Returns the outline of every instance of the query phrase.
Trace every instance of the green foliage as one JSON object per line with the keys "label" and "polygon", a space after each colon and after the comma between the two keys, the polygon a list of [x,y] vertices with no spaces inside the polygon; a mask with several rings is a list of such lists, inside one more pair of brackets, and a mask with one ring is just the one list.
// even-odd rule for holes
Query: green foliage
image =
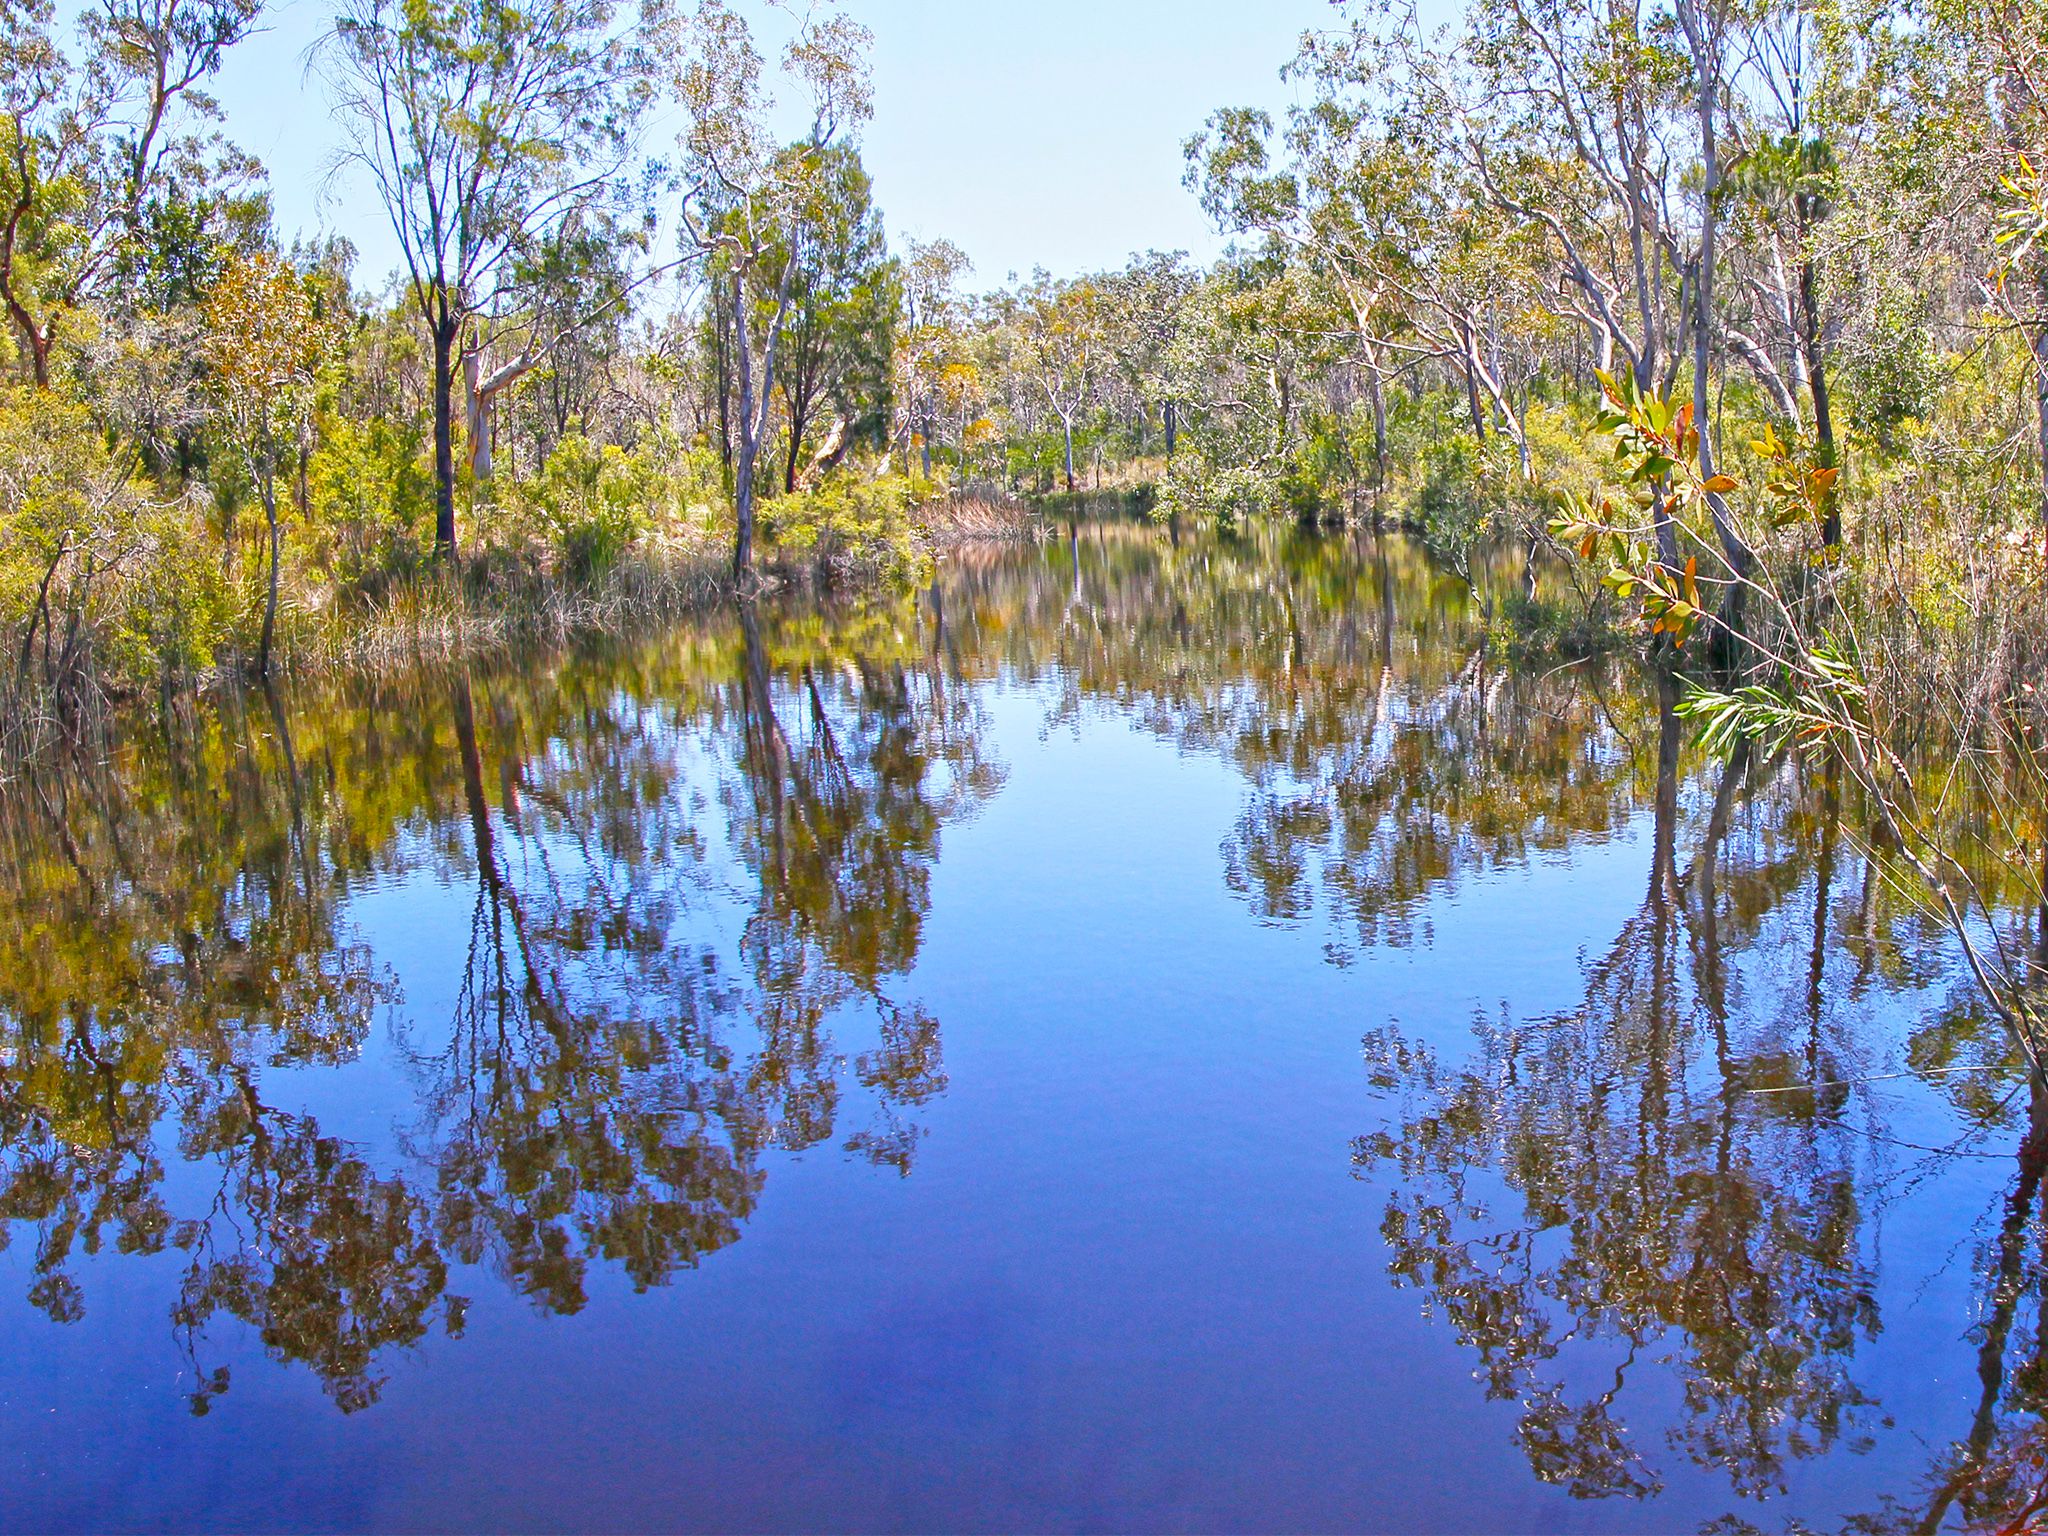
{"label": "green foliage", "polygon": [[1888,294],[1881,299],[1866,332],[1844,358],[1841,380],[1849,405],[1850,423],[1889,446],[1901,425],[1934,416],[1945,381],[1943,364],[1920,306],[1904,295]]}
{"label": "green foliage", "polygon": [[318,425],[318,445],[308,468],[309,519],[329,574],[345,596],[380,597],[393,581],[417,576],[430,552],[433,522],[433,487],[429,445],[419,424],[380,416],[365,420],[345,413],[324,413]]}
{"label": "green foliage", "polygon": [[876,477],[849,470],[826,476],[815,486],[762,503],[762,532],[772,551],[787,561],[807,563],[830,581],[855,576],[901,585],[924,579],[930,571],[926,535],[931,508],[944,489],[916,476],[888,473]]}
{"label": "green foliage", "polygon": [[1426,542],[1456,568],[1462,568],[1472,551],[1494,526],[1498,508],[1485,492],[1482,475],[1484,460],[1483,446],[1462,435],[1435,440],[1422,456],[1417,485],[1408,507],[1408,519],[1422,534]]}
{"label": "green foliage", "polygon": [[608,572],[647,525],[664,491],[660,470],[649,453],[630,454],[615,444],[593,442],[579,431],[562,438],[536,478],[518,488],[516,494],[554,549],[568,577],[583,586]]}
{"label": "green foliage", "polygon": [[1841,735],[1867,720],[1867,690],[1858,667],[1831,636],[1816,643],[1803,657],[1809,672],[1803,681],[1788,675],[1773,684],[1753,684],[1725,690],[1693,685],[1675,708],[1680,715],[1702,725],[1702,745],[1723,757],[1732,756],[1739,742],[1754,742],[1771,756],[1790,748],[1813,754],[1838,743]]}
{"label": "green foliage", "polygon": [[1181,518],[1234,531],[1284,508],[1288,502],[1285,478],[1272,467],[1264,464],[1210,465],[1190,455],[1177,460],[1159,488],[1155,514],[1163,519]]}
{"label": "green foliage", "polygon": [[[1705,471],[1694,403],[1639,389],[1630,374],[1600,374],[1607,404],[1594,425],[1613,444],[1613,487],[1590,495],[1570,486],[1556,488],[1550,534],[1584,561],[1600,563],[1603,585],[1637,609],[1652,641],[1665,636],[1678,648],[1710,617],[1701,584],[1743,597],[1754,587],[1753,573],[1725,560],[1710,574],[1701,574],[1699,553],[1715,554],[1698,525],[1709,521],[1719,533],[1732,517],[1730,498],[1742,488],[1735,475]],[[1832,500],[1840,469],[1803,458],[1768,426],[1749,447],[1766,464],[1760,507],[1766,527],[1775,530],[1820,522]],[[1681,551],[1681,538],[1695,548]],[[1723,549],[1732,541],[1722,532]]]}
{"label": "green foliage", "polygon": [[253,648],[261,605],[260,567],[254,560],[241,561],[239,582],[180,509],[146,503],[137,529],[147,540],[151,558],[138,571],[117,619],[101,638],[98,660],[104,676],[125,687],[181,683],[204,676],[219,663],[221,652],[231,645],[245,651]]}
{"label": "green foliage", "polygon": [[1615,604],[1603,590],[1596,589],[1589,601],[1558,595],[1512,590],[1501,601],[1488,637],[1494,653],[1513,661],[1548,661],[1603,656],[1615,651],[1621,639]]}
{"label": "green foliage", "polygon": [[1056,491],[1031,499],[1030,506],[1038,516],[1053,521],[1108,517],[1158,518],[1160,488],[1151,481],[1129,487],[1097,490]]}
{"label": "green foliage", "polygon": [[0,616],[14,649],[5,659],[7,677],[34,678],[61,694],[93,679],[119,687],[136,687],[206,668],[233,625],[237,605],[189,505],[151,497],[131,476],[131,464],[112,453],[89,412],[54,389],[0,388]]}

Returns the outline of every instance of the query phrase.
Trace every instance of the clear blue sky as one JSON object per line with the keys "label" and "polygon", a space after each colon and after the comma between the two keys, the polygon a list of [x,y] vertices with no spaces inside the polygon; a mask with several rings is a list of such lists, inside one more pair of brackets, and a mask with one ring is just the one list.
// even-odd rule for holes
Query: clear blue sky
{"label": "clear blue sky", "polygon": [[[1277,76],[1302,31],[1336,22],[1327,0],[959,0],[842,0],[875,34],[877,109],[864,149],[892,235],[951,238],[975,261],[974,287],[992,286],[1040,264],[1061,275],[1121,264],[1132,251],[1183,249],[1204,258],[1221,247],[1181,182],[1181,142],[1218,105],[1255,104],[1279,110],[1291,97]],[[305,79],[300,59],[328,14],[324,0],[282,0],[268,16],[268,31],[237,49],[216,85],[234,139],[270,167],[281,235],[331,231],[351,238],[362,255],[357,281],[372,287],[397,258],[375,201],[347,182],[318,195],[335,140],[318,81]]]}

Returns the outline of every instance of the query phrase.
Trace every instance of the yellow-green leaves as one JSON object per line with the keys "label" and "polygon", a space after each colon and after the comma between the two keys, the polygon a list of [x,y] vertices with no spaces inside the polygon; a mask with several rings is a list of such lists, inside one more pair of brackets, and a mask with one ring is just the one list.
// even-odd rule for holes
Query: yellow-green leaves
{"label": "yellow-green leaves", "polygon": [[2001,205],[1996,217],[1994,244],[2000,253],[1991,273],[1994,283],[2002,289],[2006,275],[2021,265],[2048,232],[2048,184],[2026,154],[2018,153],[2014,173],[2000,175]]}
{"label": "yellow-green leaves", "polygon": [[1763,488],[1766,515],[1774,529],[1821,521],[1825,518],[1840,471],[1840,466],[1815,464],[1801,457],[1773,428],[1767,425],[1761,438],[1751,441],[1750,448],[1766,462],[1766,477]]}
{"label": "yellow-green leaves", "polygon": [[[1621,483],[1629,488],[1628,504],[1650,514],[1652,524],[1675,517],[1709,497],[1737,490],[1739,482],[1724,473],[1702,478],[1698,466],[1699,438],[1692,401],[1674,402],[1661,394],[1640,392],[1630,374],[1597,373],[1607,402],[1597,426],[1612,436]],[[1654,553],[1645,529],[1618,525],[1614,498],[1603,496],[1597,506],[1575,492],[1559,496],[1563,510],[1551,523],[1552,534],[1590,562],[1604,543],[1609,550],[1609,568],[1600,580],[1616,596],[1635,605],[1650,634],[1682,646],[1704,616],[1696,556],[1678,567]]]}
{"label": "yellow-green leaves", "polygon": [[[1611,437],[1623,505],[1638,508],[1651,526],[1664,528],[1659,549],[1673,547],[1677,533],[1703,519],[1729,516],[1728,498],[1746,490],[1743,478],[1725,471],[1702,474],[1693,405],[1639,390],[1629,374],[1598,373],[1606,403],[1597,426]],[[1583,560],[1593,561],[1603,541],[1612,544],[1611,568],[1601,580],[1619,596],[1635,603],[1649,632],[1682,645],[1705,615],[1696,556],[1675,569],[1676,555],[1653,554],[1644,527],[1623,527],[1616,522],[1616,498],[1602,497],[1597,508],[1575,493],[1559,495],[1561,510],[1550,526],[1554,536]],[[1773,528],[1825,521],[1840,473],[1838,466],[1808,459],[1768,424],[1748,446],[1766,464],[1763,482],[1752,494]]]}
{"label": "yellow-green leaves", "polygon": [[265,395],[311,378],[335,344],[332,328],[317,314],[313,296],[303,277],[268,252],[232,259],[201,304],[203,326],[202,353],[211,379],[221,391]]}
{"label": "yellow-green leaves", "polygon": [[201,355],[231,446],[245,457],[259,484],[271,473],[280,454],[295,449],[310,425],[319,373],[339,350],[342,339],[334,322],[323,313],[307,280],[287,263],[269,253],[232,258],[201,304]]}

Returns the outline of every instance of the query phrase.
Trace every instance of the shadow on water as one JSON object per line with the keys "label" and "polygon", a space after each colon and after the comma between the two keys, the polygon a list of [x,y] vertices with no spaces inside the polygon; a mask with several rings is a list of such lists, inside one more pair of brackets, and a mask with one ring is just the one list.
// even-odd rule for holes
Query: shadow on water
{"label": "shadow on water", "polygon": [[[884,1174],[914,1172],[924,1110],[948,1090],[940,1021],[920,1000],[919,967],[943,837],[1005,789],[997,701],[1029,698],[1041,733],[1109,720],[1230,766],[1242,808],[1219,842],[1218,877],[1253,922],[1314,933],[1337,968],[1391,951],[1430,952],[1446,899],[1486,902],[1495,876],[1638,846],[1648,874],[1618,930],[1580,954],[1580,996],[1561,1011],[1477,1015],[1466,1030],[1379,1024],[1366,1032],[1353,1170],[1380,1203],[1387,1274],[1457,1341],[1535,1479],[1585,1498],[1656,1496],[1677,1460],[1707,1470],[1742,1507],[1790,1488],[1801,1464],[1859,1454],[1902,1419],[1930,1452],[1852,1523],[1861,1529],[2020,1529],[2048,1510],[2048,1110],[1836,776],[1797,759],[1704,761],[1683,737],[1674,688],[1602,663],[1520,670],[1494,660],[1465,588],[1405,541],[1265,535],[1230,541],[1088,527],[1039,548],[965,550],[915,599],[829,613],[747,606],[667,635],[500,666],[234,698],[131,729],[96,765],[54,764],[0,798],[0,1233],[27,1255],[27,1302],[61,1325],[86,1315],[94,1262],[173,1257],[179,1279],[165,1303],[195,1413],[230,1389],[215,1341],[240,1327],[274,1360],[308,1368],[345,1412],[377,1403],[392,1351],[462,1329],[474,1286],[499,1286],[547,1315],[583,1309],[597,1271],[660,1288],[742,1237],[790,1154],[827,1146]],[[1956,1212],[1954,1238],[1976,1267],[1972,1384],[1885,1402],[1858,1366],[1922,1276],[1886,1270],[1878,1239],[1889,1205],[1948,1156],[2004,1159],[2012,1171],[1988,1212]],[[373,1115],[326,1127],[299,1084],[376,1062]],[[434,945],[442,996],[405,997],[393,954]]]}

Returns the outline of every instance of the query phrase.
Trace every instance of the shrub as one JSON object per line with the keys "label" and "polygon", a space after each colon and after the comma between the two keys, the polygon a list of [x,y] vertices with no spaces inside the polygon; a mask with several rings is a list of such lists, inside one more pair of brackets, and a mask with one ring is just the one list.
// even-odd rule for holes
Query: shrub
{"label": "shrub", "polygon": [[433,519],[433,483],[423,434],[416,428],[386,419],[363,421],[338,413],[320,419],[318,451],[311,457],[307,482],[309,518],[316,558],[346,595],[374,598],[383,595],[393,583],[417,577],[430,554]]}
{"label": "shrub", "polygon": [[929,569],[928,525],[931,506],[945,494],[942,488],[920,476],[886,471],[878,476],[844,467],[810,488],[768,500],[758,509],[763,540],[775,554],[806,560],[826,581],[858,575],[905,584],[921,579]]}

